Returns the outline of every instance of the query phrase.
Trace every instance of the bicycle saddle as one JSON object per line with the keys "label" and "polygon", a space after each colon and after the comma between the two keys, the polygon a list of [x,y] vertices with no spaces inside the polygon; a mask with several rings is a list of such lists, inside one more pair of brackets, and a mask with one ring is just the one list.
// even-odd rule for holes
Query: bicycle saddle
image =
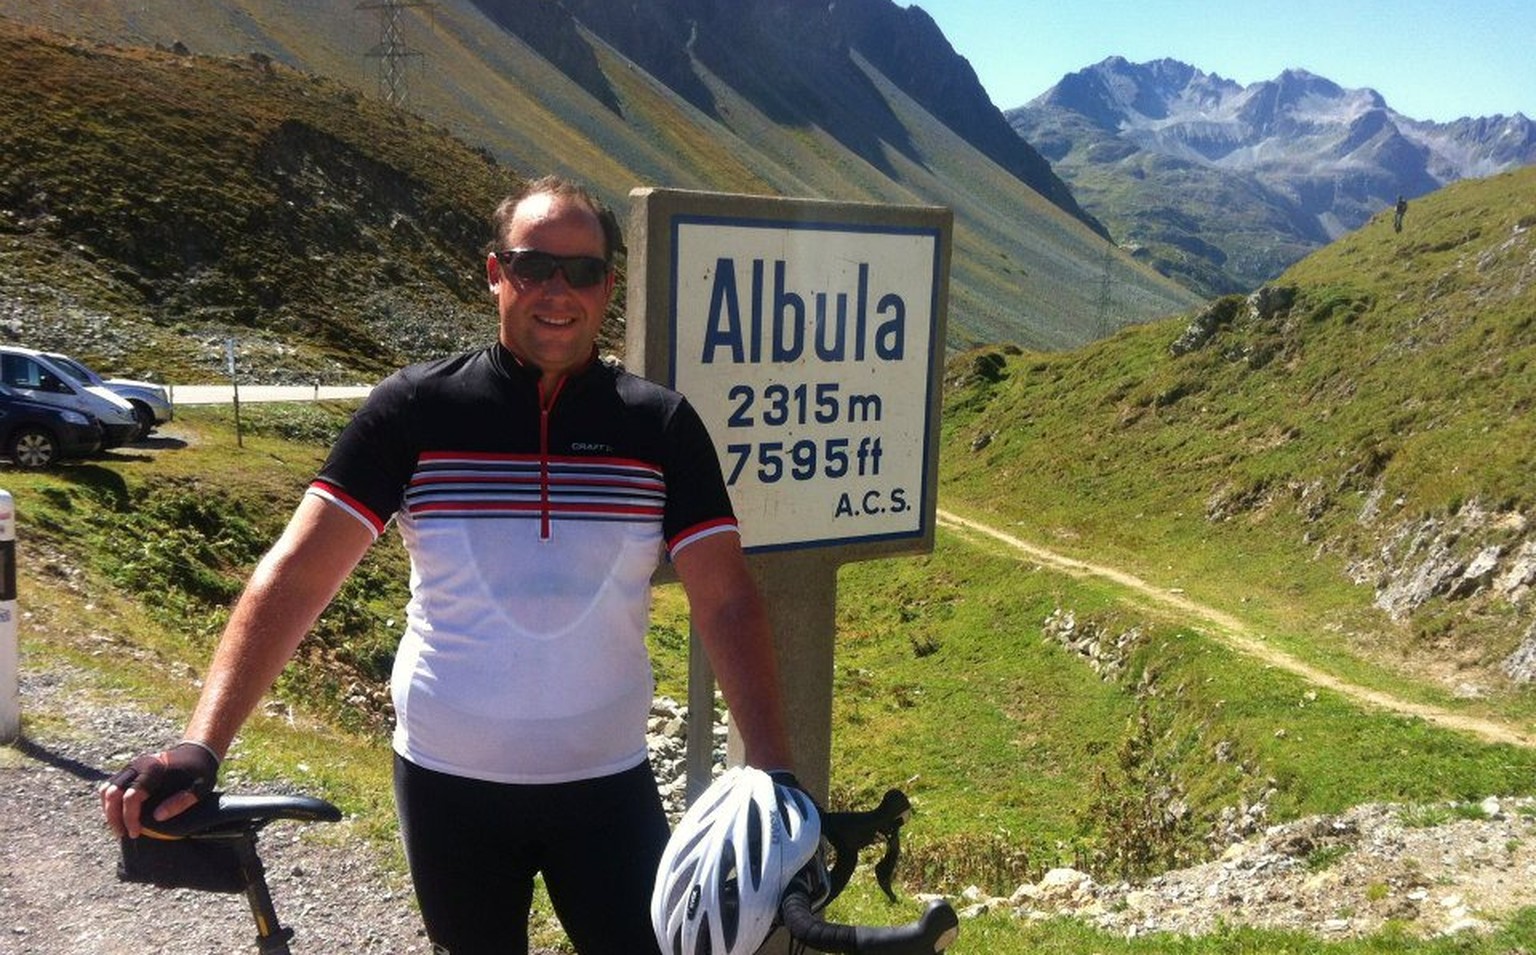
{"label": "bicycle saddle", "polygon": [[119,880],[165,887],[229,893],[248,891],[255,882],[265,889],[255,849],[256,833],[269,822],[280,820],[337,822],[342,816],[338,808],[323,799],[305,796],[263,795],[236,795],[214,792],[177,816],[144,825],[140,839],[120,838]]}
{"label": "bicycle saddle", "polygon": [[336,822],[341,818],[340,809],[318,797],[281,795],[235,795],[216,791],[182,813],[162,821],[149,821],[144,826],[144,834],[153,838],[215,837],[257,830],[272,821],[284,820]]}

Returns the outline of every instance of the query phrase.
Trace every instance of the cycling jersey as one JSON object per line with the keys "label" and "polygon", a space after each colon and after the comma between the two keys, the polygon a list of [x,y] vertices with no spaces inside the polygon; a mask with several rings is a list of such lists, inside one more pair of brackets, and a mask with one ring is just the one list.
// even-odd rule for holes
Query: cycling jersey
{"label": "cycling jersey", "polygon": [[696,412],[675,392],[596,360],[543,395],[537,372],[499,346],[403,369],[376,388],[342,434],[309,491],[345,509],[378,536],[393,517],[411,557],[411,577],[405,629],[392,676],[396,753],[429,770],[504,783],[550,783],[592,778],[634,768],[646,757],[645,726],[654,684],[645,645],[651,577],[664,547],[672,554],[707,534],[737,531],[713,444]]}

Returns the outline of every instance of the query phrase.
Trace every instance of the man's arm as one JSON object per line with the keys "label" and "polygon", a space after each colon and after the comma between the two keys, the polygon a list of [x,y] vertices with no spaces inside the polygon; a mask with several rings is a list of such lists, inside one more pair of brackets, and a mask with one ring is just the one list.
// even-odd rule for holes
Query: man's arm
{"label": "man's arm", "polygon": [[794,770],[785,723],[784,704],[770,624],[762,599],[747,567],[737,534],[719,533],[693,541],[674,555],[673,564],[688,596],[693,626],[703,645],[743,743],[747,763],[761,769]]}
{"label": "man's arm", "polygon": [[[187,726],[185,739],[197,742],[222,759],[241,725],[267,692],[299,644],[373,541],[372,532],[351,515],[319,498],[305,495],[280,538],[259,562],[232,613],[213,656],[196,709]],[[137,838],[141,830],[140,813],[149,794],[129,783],[125,788],[110,783],[100,794],[108,825],[118,834]],[[156,819],[166,819],[190,807],[198,798],[190,789],[169,795],[153,812]]]}

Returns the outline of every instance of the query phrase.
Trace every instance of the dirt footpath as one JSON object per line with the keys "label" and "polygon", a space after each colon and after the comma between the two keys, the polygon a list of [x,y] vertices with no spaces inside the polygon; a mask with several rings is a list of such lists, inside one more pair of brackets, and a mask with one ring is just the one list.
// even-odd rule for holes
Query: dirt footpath
{"label": "dirt footpath", "polygon": [[1124,571],[1067,557],[1025,541],[983,523],[940,510],[937,521],[948,529],[987,536],[1041,565],[1075,576],[1093,576],[1111,581],[1144,600],[1178,610],[1204,632],[1242,652],[1368,706],[1418,718],[1428,722],[1476,735],[1487,741],[1525,747],[1536,747],[1536,740],[1527,729],[1405,700],[1387,693],[1350,683],[1312,666],[1264,642],[1262,637],[1234,616],[1191,600],[1179,593],[1158,588]]}

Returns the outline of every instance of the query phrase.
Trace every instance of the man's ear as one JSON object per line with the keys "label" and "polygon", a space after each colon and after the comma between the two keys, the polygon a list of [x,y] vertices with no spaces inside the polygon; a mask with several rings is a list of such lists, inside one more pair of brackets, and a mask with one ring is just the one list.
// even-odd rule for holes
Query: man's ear
{"label": "man's ear", "polygon": [[488,287],[493,295],[497,293],[499,285],[503,278],[499,262],[494,253],[488,253],[486,263]]}

